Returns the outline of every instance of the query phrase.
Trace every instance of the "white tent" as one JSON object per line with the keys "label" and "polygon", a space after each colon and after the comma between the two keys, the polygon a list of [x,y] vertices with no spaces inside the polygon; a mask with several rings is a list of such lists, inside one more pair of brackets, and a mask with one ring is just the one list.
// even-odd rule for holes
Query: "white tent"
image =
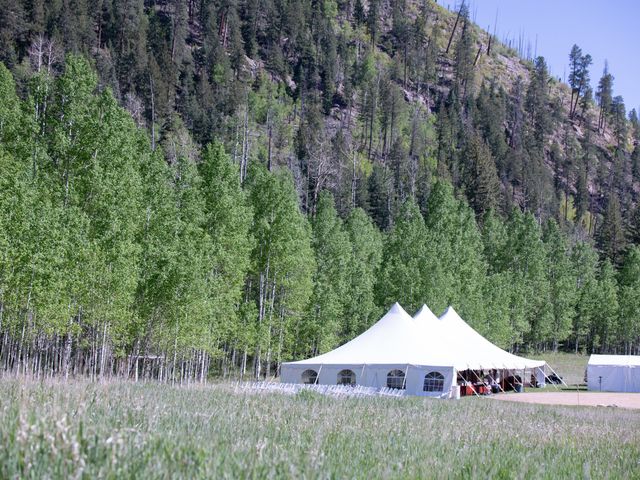
{"label": "white tent", "polygon": [[590,356],[587,368],[587,378],[588,390],[618,392],[640,392],[640,356],[624,355],[597,355],[595,354]]}
{"label": "white tent", "polygon": [[327,353],[302,361],[283,363],[281,370],[281,381],[287,383],[315,383],[327,385],[344,384],[355,384],[379,388],[388,387],[405,388],[408,394],[426,396],[450,396],[453,386],[457,384],[458,372],[464,370],[500,369],[519,370],[544,366],[545,362],[526,359],[507,353],[491,343],[466,324],[451,306],[439,320],[425,305],[412,319],[396,302],[384,317],[366,331],[349,342]]}
{"label": "white tent", "polygon": [[[350,383],[378,388],[389,387],[405,387],[408,394],[438,396],[449,393],[451,385],[455,382],[455,373],[450,354],[441,345],[430,349],[424,347],[421,334],[412,318],[397,302],[379,321],[362,334],[345,344],[329,352],[310,359],[285,363],[281,367],[281,381],[287,383],[315,383],[329,385]],[[438,390],[424,393],[425,375],[430,379],[429,389],[432,383]]]}

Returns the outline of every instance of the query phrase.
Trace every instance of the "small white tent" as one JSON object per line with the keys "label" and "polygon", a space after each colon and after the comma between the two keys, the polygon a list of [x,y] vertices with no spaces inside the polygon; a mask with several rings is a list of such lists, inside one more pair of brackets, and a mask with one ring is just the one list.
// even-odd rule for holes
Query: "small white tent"
{"label": "small white tent", "polygon": [[618,392],[640,392],[640,356],[624,355],[597,355],[595,354],[590,356],[587,368],[587,380],[588,390]]}
{"label": "small white tent", "polygon": [[281,367],[281,381],[287,383],[315,383],[327,385],[344,384],[355,384],[373,387],[405,388],[408,394],[426,396],[449,396],[458,379],[458,371],[492,369],[519,371],[536,368],[542,372],[545,362],[527,359],[510,354],[491,343],[466,324],[451,307],[438,319],[425,304],[413,319],[396,302],[382,319],[356,338],[336,349],[310,359],[285,363]]}

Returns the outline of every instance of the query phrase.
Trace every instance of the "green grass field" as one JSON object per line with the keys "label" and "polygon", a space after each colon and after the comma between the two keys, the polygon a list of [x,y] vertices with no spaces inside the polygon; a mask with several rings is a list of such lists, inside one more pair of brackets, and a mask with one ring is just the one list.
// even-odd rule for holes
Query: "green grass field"
{"label": "green grass field", "polygon": [[291,397],[275,394],[235,393],[233,385],[221,384],[203,387],[179,388],[155,384],[60,382],[39,383],[4,379],[0,381],[0,478],[402,478],[640,478],[640,411],[604,408],[556,407],[506,403],[483,398],[468,398],[458,401],[371,398],[359,399],[334,399],[307,392]]}

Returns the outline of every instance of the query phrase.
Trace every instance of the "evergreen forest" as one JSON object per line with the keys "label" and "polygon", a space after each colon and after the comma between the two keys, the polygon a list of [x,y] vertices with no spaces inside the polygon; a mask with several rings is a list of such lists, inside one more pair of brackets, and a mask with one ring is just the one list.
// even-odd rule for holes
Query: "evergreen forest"
{"label": "evergreen forest", "polygon": [[214,375],[262,378],[277,375],[281,362],[329,351],[370,327],[396,300],[411,314],[426,302],[437,316],[450,304],[481,334],[511,352],[563,351],[640,354],[640,124],[636,109],[628,110],[608,69],[593,73],[591,56],[576,44],[567,54],[570,68],[566,84],[550,73],[543,56],[534,57],[473,24],[463,3],[450,12],[430,0],[0,0],[0,370],[39,375],[80,375],[203,381]]}

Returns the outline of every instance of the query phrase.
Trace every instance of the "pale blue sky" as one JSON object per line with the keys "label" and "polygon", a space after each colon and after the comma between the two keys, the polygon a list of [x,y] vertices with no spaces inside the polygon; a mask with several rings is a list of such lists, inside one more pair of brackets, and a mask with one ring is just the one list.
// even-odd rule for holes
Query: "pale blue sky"
{"label": "pale blue sky", "polygon": [[[501,40],[508,36],[517,41],[520,34],[531,43],[532,55],[537,41],[537,54],[544,56],[553,75],[562,78],[569,76],[568,55],[574,43],[581,47],[583,53],[590,53],[594,60],[590,70],[594,92],[604,67],[605,60],[608,60],[609,70],[614,76],[614,94],[623,96],[628,111],[632,108],[640,109],[640,0],[467,0],[472,18],[481,28],[493,30],[497,11],[497,36]],[[437,0],[442,5],[454,9],[459,5],[460,0]]]}

